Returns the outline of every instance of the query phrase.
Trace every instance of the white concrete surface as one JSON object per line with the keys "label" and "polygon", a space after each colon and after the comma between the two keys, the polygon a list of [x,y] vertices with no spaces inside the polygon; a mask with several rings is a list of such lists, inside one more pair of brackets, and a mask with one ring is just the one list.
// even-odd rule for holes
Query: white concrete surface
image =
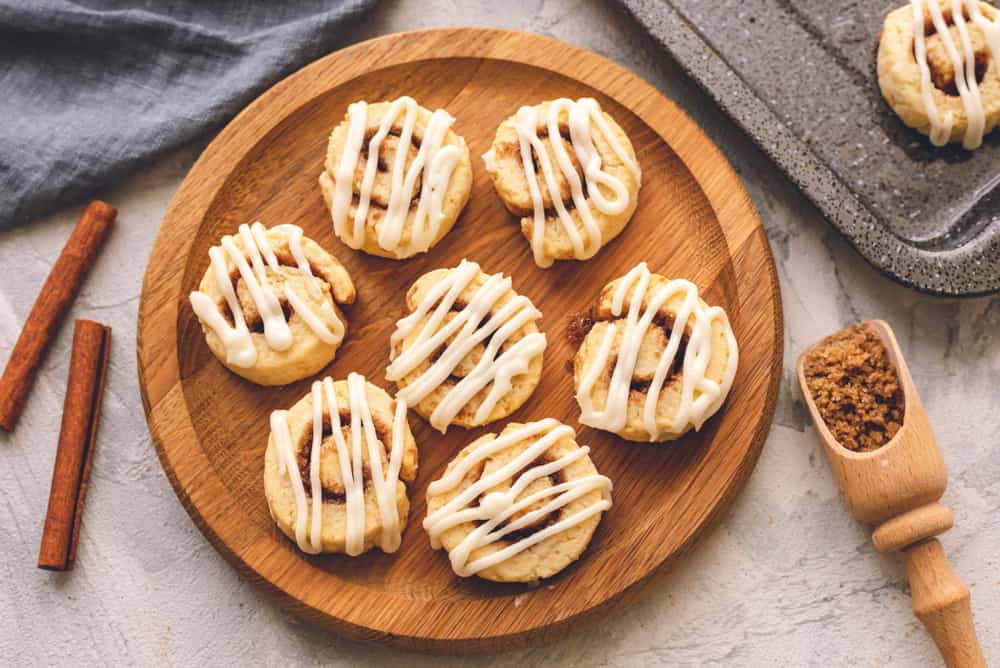
{"label": "white concrete surface", "polygon": [[[952,477],[943,501],[956,509],[956,527],[943,538],[953,564],[973,592],[973,606],[987,658],[1000,663],[1000,458],[1000,297],[962,301],[922,296],[875,273],[823,220],[813,207],[618,8],[598,2],[519,0],[491,3],[407,0],[382,4],[357,35],[357,39],[403,29],[454,24],[498,25],[545,33],[602,53],[641,74],[683,105],[728,154],[750,190],[765,222],[779,266],[786,320],[785,377],[775,423],[757,469],[729,515],[676,571],[656,584],[639,603],[552,646],[472,660],[421,657],[343,640],[289,615],[237,575],[199,533],[182,508],[160,468],[144,423],[134,364],[135,319],[143,270],[159,222],[173,193],[203,145],[188,147],[99,194],[120,207],[120,220],[74,308],[73,315],[95,318],[114,326],[113,358],[76,570],[67,575],[38,571],[35,562],[50,480],[67,367],[70,327],[63,328],[15,434],[0,436],[0,665],[37,665],[520,665],[927,666],[939,662],[934,647],[910,612],[907,584],[896,558],[874,553],[867,529],[850,518],[842,503],[791,377],[793,363],[804,346],[850,321],[867,317],[884,317],[895,327],[940,440]],[[36,293],[81,209],[77,205],[32,226],[0,232],[0,360],[5,360]]]}

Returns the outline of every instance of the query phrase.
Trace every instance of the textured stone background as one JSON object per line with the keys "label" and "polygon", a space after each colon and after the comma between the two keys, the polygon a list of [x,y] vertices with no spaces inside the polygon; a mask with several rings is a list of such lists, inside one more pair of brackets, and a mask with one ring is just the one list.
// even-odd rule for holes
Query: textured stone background
{"label": "textured stone background", "polygon": [[[181,507],[160,468],[144,423],[134,365],[135,319],[144,265],[167,204],[204,143],[188,147],[100,195],[120,207],[120,219],[72,314],[95,318],[114,326],[113,358],[76,570],[67,576],[38,571],[34,566],[48,492],[68,362],[70,327],[63,328],[15,435],[0,435],[0,664],[70,664],[215,665],[404,663],[408,665],[650,665],[935,665],[936,650],[910,612],[907,584],[898,560],[873,553],[867,528],[853,521],[844,508],[799,397],[792,366],[804,346],[854,319],[883,317],[895,327],[950,467],[950,485],[943,500],[956,510],[956,527],[943,538],[952,563],[973,592],[973,606],[987,658],[1000,663],[1000,554],[1000,458],[1000,297],[960,301],[923,296],[893,283],[866,265],[755,147],[696,89],[623,11],[600,2],[521,0],[493,3],[405,0],[384,3],[357,32],[358,39],[398,30],[453,24],[497,25],[548,34],[599,52],[631,68],[676,99],[711,135],[740,172],[765,222],[779,267],[786,319],[785,377],[775,423],[757,469],[729,515],[670,576],[660,579],[640,602],[576,635],[544,648],[468,661],[415,656],[342,640],[284,612],[231,569],[200,534]],[[0,234],[0,361],[7,356],[36,293],[81,209],[76,207],[31,226]]]}

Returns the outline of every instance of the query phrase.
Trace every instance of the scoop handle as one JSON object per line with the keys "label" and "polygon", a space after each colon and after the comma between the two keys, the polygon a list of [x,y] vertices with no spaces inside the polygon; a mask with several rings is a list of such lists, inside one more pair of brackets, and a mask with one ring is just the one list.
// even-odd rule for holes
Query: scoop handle
{"label": "scoop handle", "polygon": [[971,610],[969,590],[954,573],[939,541],[933,538],[915,543],[901,551],[911,588],[912,606],[915,615],[924,625],[936,644],[948,668],[985,668],[986,664],[976,634]]}

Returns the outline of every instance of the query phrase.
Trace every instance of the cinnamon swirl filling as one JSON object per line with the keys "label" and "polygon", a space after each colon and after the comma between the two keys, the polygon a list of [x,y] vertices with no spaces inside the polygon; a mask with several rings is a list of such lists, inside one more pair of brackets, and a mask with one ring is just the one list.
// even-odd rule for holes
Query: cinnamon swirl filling
{"label": "cinnamon swirl filling", "polygon": [[312,374],[332,359],[346,333],[346,321],[338,306],[354,302],[355,288],[345,268],[314,242],[304,237],[302,229],[294,225],[279,225],[268,229],[257,221],[251,225],[241,225],[236,234],[223,236],[219,244],[209,250],[210,264],[197,290],[189,294],[191,305],[201,324],[212,352],[234,372],[254,382],[267,385],[284,384]]}
{"label": "cinnamon swirl filling", "polygon": [[928,136],[933,145],[941,146],[960,140],[964,149],[974,150],[982,144],[984,135],[992,131],[1000,121],[1000,16],[993,6],[977,0],[910,0],[909,5],[892,11],[887,15],[880,39],[878,54],[878,80],[883,96],[904,123]]}
{"label": "cinnamon swirl filling", "polygon": [[431,272],[418,279],[406,296],[410,314],[398,321],[390,343],[391,361],[385,376],[399,386],[398,395],[428,419],[433,427],[444,433],[452,423],[469,428],[504,418],[525,401],[539,381],[546,340],[535,323],[542,315],[527,298],[513,292],[511,279],[500,274],[486,275],[476,263],[464,260],[458,267]]}
{"label": "cinnamon swirl filling", "polygon": [[611,481],[598,473],[588,455],[589,448],[577,445],[573,430],[551,418],[528,424],[510,424],[498,435],[489,434],[471,443],[456,456],[443,476],[428,487],[428,515],[423,524],[430,536],[432,547],[447,549],[454,572],[463,577],[474,575],[497,581],[529,582],[554,575],[579,557],[589,542],[603,512],[611,506]]}
{"label": "cinnamon swirl filling", "polygon": [[313,383],[310,394],[289,409],[271,413],[271,435],[265,460],[265,488],[271,513],[280,528],[297,542],[298,548],[307,553],[342,552],[355,556],[377,545],[384,553],[398,550],[409,507],[405,484],[416,479],[417,449],[406,420],[407,406],[403,400],[394,401],[382,390],[367,382],[361,375],[352,372],[345,381],[334,382],[330,377]]}
{"label": "cinnamon swirl filling", "polygon": [[499,126],[491,150],[482,156],[497,192],[510,212],[521,218],[522,231],[530,241],[536,265],[547,268],[557,259],[590,259],[606,243],[620,232],[635,210],[641,179],[641,171],[631,144],[620,127],[591,97],[574,100],[562,98],[531,107],[525,106]]}
{"label": "cinnamon swirl filling", "polygon": [[429,250],[451,228],[468,198],[471,187],[471,170],[468,150],[463,139],[451,129],[455,119],[441,108],[431,113],[406,96],[393,101],[370,104],[361,100],[349,105],[346,118],[331,134],[325,167],[319,178],[320,187],[330,211],[335,233],[349,247],[385,257],[401,259]]}
{"label": "cinnamon swirl filling", "polygon": [[568,334],[581,342],[573,363],[574,381],[583,424],[615,433],[627,439],[653,441],[672,440],[692,428],[697,429],[720,408],[731,386],[739,359],[736,342],[723,309],[703,303],[694,284],[680,279],[670,280],[651,273],[643,262],[625,275],[606,286],[593,312],[573,319]]}

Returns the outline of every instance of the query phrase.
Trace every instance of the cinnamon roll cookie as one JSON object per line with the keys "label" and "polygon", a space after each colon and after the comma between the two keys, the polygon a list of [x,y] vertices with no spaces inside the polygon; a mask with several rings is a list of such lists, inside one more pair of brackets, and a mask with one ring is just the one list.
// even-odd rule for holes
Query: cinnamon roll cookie
{"label": "cinnamon roll cookie", "polygon": [[330,377],[313,383],[311,392],[288,410],[275,410],[270,417],[271,431],[265,456],[264,483],[269,510],[278,527],[304,552],[311,554],[341,552],[355,556],[378,546],[386,554],[397,551],[410,509],[406,486],[416,478],[418,453],[408,422],[405,402],[391,399],[385,391],[367,382],[363,376],[352,372],[345,381],[334,382]]}
{"label": "cinnamon roll cookie", "polygon": [[430,249],[452,228],[469,197],[472,180],[471,162],[465,140],[450,128],[455,119],[442,109],[432,112],[420,106],[411,97],[402,97],[394,101],[369,104],[362,101],[350,105],[345,120],[334,129],[330,138],[324,172],[318,177],[321,191],[332,216],[335,234],[347,245],[373,255],[397,259],[407,258]]}
{"label": "cinnamon roll cookie", "polygon": [[496,191],[509,211],[520,218],[522,232],[530,242],[536,264],[540,267],[550,267],[554,260],[592,258],[603,245],[620,233],[635,211],[641,179],[641,172],[633,147],[621,127],[591,97],[574,100],[562,98],[533,106],[524,106],[499,126],[490,151],[482,156]]}
{"label": "cinnamon roll cookie", "polygon": [[546,339],[535,324],[541,315],[528,298],[513,292],[511,279],[500,274],[485,274],[477,263],[464,260],[456,268],[433,270],[420,277],[407,292],[406,303],[409,315],[399,320],[391,339],[390,362],[385,377],[398,385],[398,395],[442,433],[452,424],[468,428],[482,425],[507,417],[525,402],[540,381]]}
{"label": "cinnamon roll cookie", "polygon": [[283,385],[317,373],[333,359],[346,333],[346,320],[338,305],[352,304],[356,298],[355,288],[347,271],[337,260],[309,238],[304,237],[301,227],[285,224],[266,229],[259,221],[251,225],[242,224],[236,235],[223,237],[219,245],[209,249],[210,264],[200,283],[199,290],[190,294],[190,303],[201,324],[208,346],[219,361],[236,374],[260,385]]}
{"label": "cinnamon roll cookie", "polygon": [[527,424],[509,423],[499,435],[488,434],[469,444],[450,462],[444,475],[427,488],[427,517],[423,523],[434,549],[447,549],[454,572],[463,577],[475,575],[485,579],[502,582],[532,582],[555,575],[577,559],[587,547],[603,513],[611,507],[612,481],[598,473],[588,454],[590,448],[577,445],[573,429],[551,418]]}
{"label": "cinnamon roll cookie", "polygon": [[883,95],[888,103],[905,124],[928,136],[933,144],[938,146],[961,141],[964,148],[971,150],[981,146],[984,134],[991,132],[1000,122],[1000,13],[992,5],[974,0],[912,0],[908,5],[890,12],[885,20],[878,51],[878,80]]}
{"label": "cinnamon roll cookie", "polygon": [[570,328],[572,337],[582,340],[574,359],[574,382],[583,424],[617,434],[631,441],[673,441],[691,428],[697,429],[720,408],[730,389],[738,363],[738,347],[724,310],[701,301],[695,284],[682,279],[671,280],[650,272],[643,262],[625,275],[605,286],[594,309]]}

